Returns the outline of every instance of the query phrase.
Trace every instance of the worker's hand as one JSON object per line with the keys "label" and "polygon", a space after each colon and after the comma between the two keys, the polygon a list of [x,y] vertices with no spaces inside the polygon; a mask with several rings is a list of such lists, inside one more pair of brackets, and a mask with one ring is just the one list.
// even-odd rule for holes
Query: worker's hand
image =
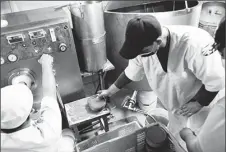
{"label": "worker's hand", "polygon": [[180,137],[185,141],[187,149],[188,152],[203,152],[202,148],[201,147],[198,139],[196,135],[192,130],[188,128],[185,128],[181,130],[180,133]]}
{"label": "worker's hand", "polygon": [[42,65],[48,65],[46,66],[51,65],[52,67],[53,61],[53,57],[52,56],[47,54],[43,54],[39,60],[37,61]]}
{"label": "worker's hand", "polygon": [[191,129],[187,128],[183,128],[180,132],[180,137],[185,141],[186,141],[192,137],[192,136],[196,136],[196,135]]}
{"label": "worker's hand", "polygon": [[109,90],[100,90],[99,92],[98,90],[97,96],[100,100],[101,99],[109,97],[112,95]]}
{"label": "worker's hand", "polygon": [[200,102],[194,101],[196,102],[189,102],[185,104],[179,109],[177,113],[180,115],[186,116],[189,117],[196,113],[200,110],[202,109],[200,108],[204,107],[198,103]]}
{"label": "worker's hand", "polygon": [[202,50],[202,54],[205,56],[207,56],[213,53],[215,50],[212,44],[209,44],[205,46]]}

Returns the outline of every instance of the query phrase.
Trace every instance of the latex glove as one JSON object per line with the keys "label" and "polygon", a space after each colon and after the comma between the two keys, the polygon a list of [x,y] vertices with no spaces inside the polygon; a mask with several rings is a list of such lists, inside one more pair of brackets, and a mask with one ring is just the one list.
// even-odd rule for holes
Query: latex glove
{"label": "latex glove", "polygon": [[100,99],[104,99],[111,96],[112,94],[108,91],[110,90],[99,90],[98,93],[97,97]]}
{"label": "latex glove", "polygon": [[189,102],[187,103],[182,106],[181,107],[178,111],[177,113],[180,115],[181,115],[189,117],[201,110],[203,106],[199,104],[200,103],[196,101],[194,102]]}
{"label": "latex glove", "polygon": [[43,54],[39,60],[38,61],[40,64],[45,66],[48,65],[46,66],[51,65],[52,67],[53,61],[53,57],[52,56],[47,54]]}

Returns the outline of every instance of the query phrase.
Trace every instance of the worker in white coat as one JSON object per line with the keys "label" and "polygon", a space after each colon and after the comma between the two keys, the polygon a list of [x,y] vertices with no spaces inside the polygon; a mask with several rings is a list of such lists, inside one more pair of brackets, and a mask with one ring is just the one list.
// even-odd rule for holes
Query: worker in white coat
{"label": "worker in white coat", "polygon": [[[126,68],[114,83],[106,90],[101,90],[99,93],[99,98],[111,96],[132,81],[141,81],[146,74],[149,84],[169,113],[169,123],[168,128],[181,144],[182,142],[179,133],[180,130],[187,125],[187,121],[190,116],[194,117],[198,111],[209,105],[221,89],[224,89],[225,79],[225,75],[221,61],[221,57],[219,53],[215,53],[211,56],[205,57],[202,54],[202,50],[206,45],[215,42],[209,33],[201,29],[195,27],[179,25],[161,26],[158,20],[153,15],[149,15],[145,16],[138,16],[130,20],[127,25],[125,36],[125,41],[122,48],[119,53],[124,58],[129,60],[128,66]],[[182,105],[189,102],[192,102],[192,111],[185,115],[182,115],[178,112]]]}
{"label": "worker in white coat", "polygon": [[[188,152],[225,152],[225,89],[224,91],[224,96],[219,99],[218,101],[211,110],[207,118],[200,131],[197,135],[190,129],[189,128],[185,128],[180,132],[181,138],[185,141],[187,146]],[[222,60],[223,66],[225,63],[225,16],[221,21],[218,28],[217,28],[215,36],[215,42],[212,46],[210,43],[211,47],[206,47],[206,50],[202,52],[205,56],[214,55],[214,53],[216,53],[217,49],[221,54],[223,59]]]}
{"label": "worker in white coat", "polygon": [[62,131],[62,120],[60,111],[59,106],[57,102],[56,95],[56,84],[54,75],[52,67],[53,59],[50,55],[45,54],[38,60],[42,67],[42,82],[43,98],[41,102],[41,114],[40,118],[35,121],[31,119],[30,115],[32,110],[33,102],[33,95],[29,87],[28,81],[21,81],[17,83],[1,88],[1,151],[4,152],[69,152],[73,152],[73,144],[70,148],[68,142],[73,142],[74,137],[72,132],[68,129]]}

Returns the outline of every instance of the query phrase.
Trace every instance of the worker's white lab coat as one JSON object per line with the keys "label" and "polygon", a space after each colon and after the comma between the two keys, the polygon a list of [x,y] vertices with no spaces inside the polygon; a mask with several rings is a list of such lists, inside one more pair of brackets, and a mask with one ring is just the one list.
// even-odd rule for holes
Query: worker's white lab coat
{"label": "worker's white lab coat", "polygon": [[[166,26],[170,31],[170,36],[171,38],[169,55],[167,69],[167,73],[163,70],[161,65],[156,54],[148,57],[144,57],[138,56],[134,59],[129,60],[129,63],[125,71],[126,76],[130,79],[134,81],[138,81],[142,79],[145,73],[148,80],[150,86],[162,102],[169,112],[169,129],[179,142],[183,143],[179,135],[180,130],[187,125],[187,117],[179,116],[175,114],[175,111],[194,97],[203,84],[208,91],[218,91],[224,88],[225,82],[225,76],[224,69],[221,62],[221,57],[218,51],[209,56],[203,56],[201,52],[203,47],[214,42],[213,38],[205,31],[194,27],[188,26],[170,26]],[[195,115],[191,116],[194,117]]]}
{"label": "worker's white lab coat", "polygon": [[13,133],[8,134],[4,133],[1,133],[1,151],[4,152],[57,152],[60,139],[61,139],[62,124],[61,115],[58,105],[57,101],[49,97],[45,97],[42,101],[42,110],[41,119],[38,120],[38,122],[32,122],[32,124],[28,127]]}
{"label": "worker's white lab coat", "polygon": [[197,135],[200,146],[203,152],[225,152],[225,97],[224,97],[216,103],[209,113],[209,114],[198,135]]}

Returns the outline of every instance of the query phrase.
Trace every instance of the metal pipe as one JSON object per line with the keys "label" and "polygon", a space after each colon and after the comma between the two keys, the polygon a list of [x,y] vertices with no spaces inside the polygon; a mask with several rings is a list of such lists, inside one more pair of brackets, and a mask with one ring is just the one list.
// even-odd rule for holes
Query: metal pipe
{"label": "metal pipe", "polygon": [[185,0],[185,5],[186,9],[189,9],[188,4],[187,0],[186,2]]}
{"label": "metal pipe", "polygon": [[175,0],[173,2],[173,12],[175,9]]}

